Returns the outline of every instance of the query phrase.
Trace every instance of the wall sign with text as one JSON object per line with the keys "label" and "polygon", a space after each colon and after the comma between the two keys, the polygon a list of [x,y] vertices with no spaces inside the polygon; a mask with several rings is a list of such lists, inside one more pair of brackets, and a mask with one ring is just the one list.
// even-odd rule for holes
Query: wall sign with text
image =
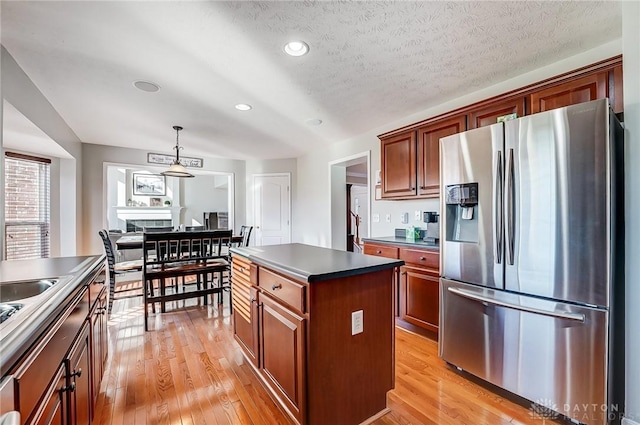
{"label": "wall sign with text", "polygon": [[[164,164],[169,165],[173,163],[176,157],[172,155],[161,154],[155,153],[147,153],[147,162],[153,164]],[[193,168],[203,168],[203,158],[183,157],[181,155],[180,160],[183,166]]]}

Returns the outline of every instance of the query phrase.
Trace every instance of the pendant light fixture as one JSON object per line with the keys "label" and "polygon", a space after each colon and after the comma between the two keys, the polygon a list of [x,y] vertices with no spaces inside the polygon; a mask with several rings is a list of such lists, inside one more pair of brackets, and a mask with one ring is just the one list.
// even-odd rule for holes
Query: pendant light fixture
{"label": "pendant light fixture", "polygon": [[176,145],[174,148],[176,151],[176,157],[174,162],[170,165],[169,169],[161,173],[161,174],[165,176],[180,177],[195,177],[194,175],[188,172],[184,166],[180,163],[179,156],[179,150],[182,149],[179,145],[178,139],[179,137],[179,132],[184,128],[180,126],[173,126],[173,129],[176,130]]}

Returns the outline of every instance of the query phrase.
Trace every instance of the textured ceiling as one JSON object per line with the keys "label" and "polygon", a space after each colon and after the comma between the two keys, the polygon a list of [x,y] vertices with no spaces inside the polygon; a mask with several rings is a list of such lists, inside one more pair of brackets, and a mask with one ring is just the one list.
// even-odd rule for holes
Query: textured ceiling
{"label": "textured ceiling", "polygon": [[[170,152],[175,140],[172,125],[181,125],[186,129],[179,136],[186,156],[201,155],[235,158],[271,158],[294,157],[319,146],[341,141],[427,108],[614,40],[622,36],[619,2],[372,2],[202,2],[2,1],[2,43],[83,142]],[[293,59],[282,52],[282,46],[291,39],[304,39],[311,47],[309,55]],[[157,93],[143,93],[132,86],[133,80],[151,80],[163,88]],[[253,111],[236,112],[235,103],[253,104]],[[320,118],[323,125],[309,126],[304,121]]]}

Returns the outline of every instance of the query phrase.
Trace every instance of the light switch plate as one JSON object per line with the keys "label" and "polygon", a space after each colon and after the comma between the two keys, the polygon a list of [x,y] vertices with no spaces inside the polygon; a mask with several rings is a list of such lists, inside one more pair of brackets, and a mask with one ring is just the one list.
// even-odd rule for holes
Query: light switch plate
{"label": "light switch plate", "polygon": [[420,221],[421,219],[421,211],[417,210],[414,213],[414,220],[416,221]]}
{"label": "light switch plate", "polygon": [[374,214],[372,214],[372,222],[377,223],[380,221],[380,215],[376,213]]}
{"label": "light switch plate", "polygon": [[406,212],[405,212],[400,215],[400,222],[403,224],[408,224],[409,220],[409,214]]}

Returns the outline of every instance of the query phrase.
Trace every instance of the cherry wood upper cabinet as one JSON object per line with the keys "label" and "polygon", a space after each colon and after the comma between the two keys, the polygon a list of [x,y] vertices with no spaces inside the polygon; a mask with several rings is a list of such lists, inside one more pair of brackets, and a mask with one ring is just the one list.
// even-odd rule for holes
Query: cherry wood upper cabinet
{"label": "cherry wood upper cabinet", "polygon": [[517,117],[521,117],[525,115],[525,97],[523,96],[513,99],[493,102],[471,110],[468,115],[468,121],[469,129],[473,129],[490,125],[497,123],[498,117],[515,113]]}
{"label": "cherry wood upper cabinet", "polygon": [[385,139],[381,139],[382,189],[382,198],[390,198],[414,196],[417,194],[416,157],[416,132],[413,130]]}
{"label": "cherry wood upper cabinet", "polygon": [[609,91],[608,72],[604,71],[566,82],[531,94],[531,113],[537,113],[567,106],[575,104],[608,97]]}
{"label": "cherry wood upper cabinet", "polygon": [[465,116],[460,116],[434,123],[418,129],[418,147],[417,151],[418,169],[418,195],[422,197],[439,197],[440,190],[439,167],[439,144],[440,138],[459,133],[466,130],[466,120]]}

